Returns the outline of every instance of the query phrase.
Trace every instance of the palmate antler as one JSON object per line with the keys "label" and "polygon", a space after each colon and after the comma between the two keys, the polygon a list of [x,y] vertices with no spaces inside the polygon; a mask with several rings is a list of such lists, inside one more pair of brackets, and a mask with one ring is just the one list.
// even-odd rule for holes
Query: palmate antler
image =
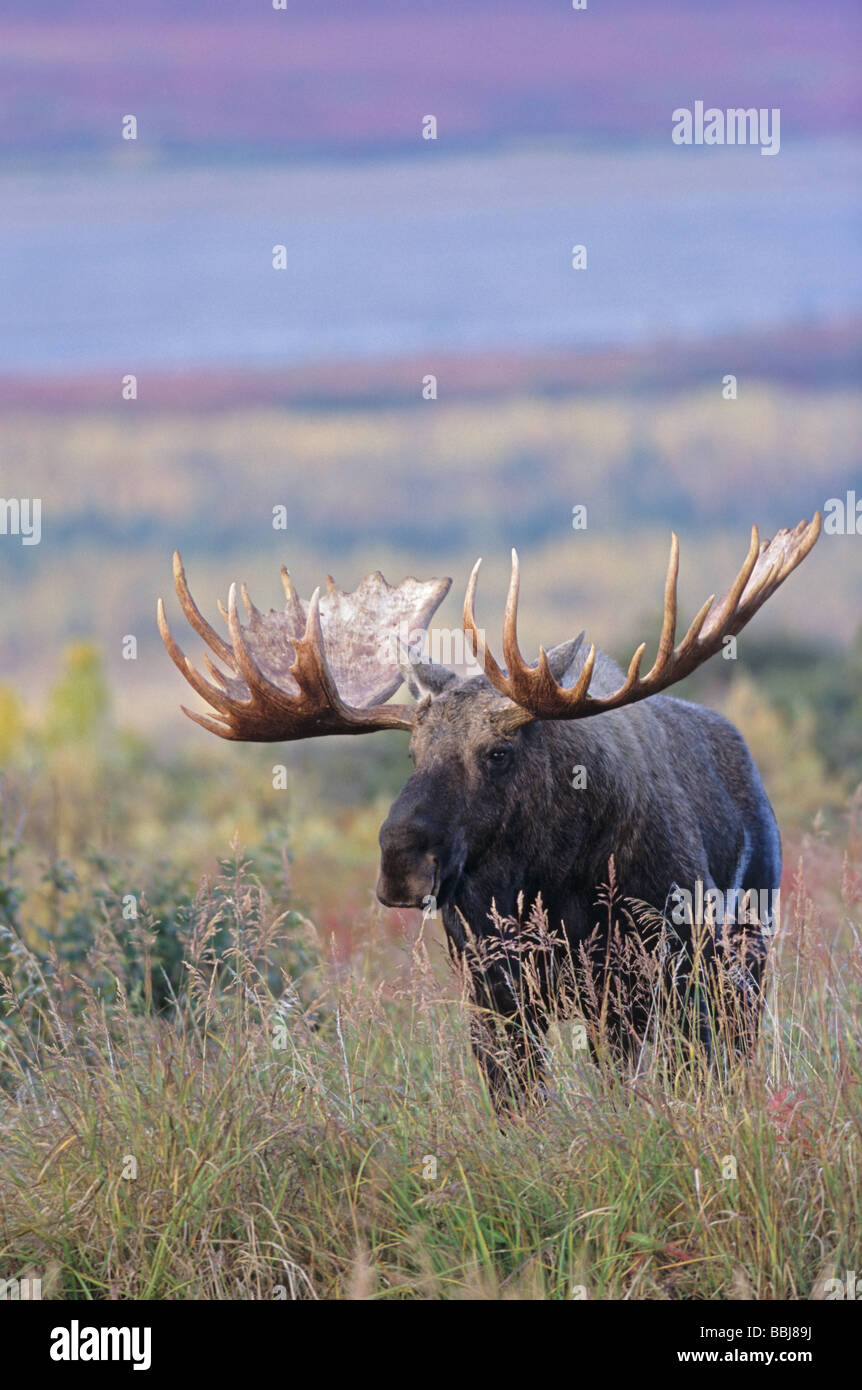
{"label": "palmate antler", "polygon": [[713,610],[714,594],[702,605],[681,642],[675,646],[677,614],[678,537],[673,533],[665,588],[663,625],[655,663],[645,676],[639,674],[646,643],[641,644],[632,658],[624,681],[617,691],[607,696],[588,695],[597,651],[592,645],[578,679],[571,688],[562,688],[553,676],[543,647],[536,666],[526,665],[517,641],[519,566],[516,551],[512,551],[512,571],[505,612],[502,643],[507,672],[502,671],[483,640],[475,622],[474,607],[480,561],[473,567],[463,609],[463,628],[492,685],[523,711],[524,719],[577,719],[619,708],[658,693],[684,678],[721,649],[724,637],[737,634],[811,550],[820,533],[821,519],[819,511],[810,523],[802,521],[792,530],[781,529],[772,540],[760,543],[757,527],[753,525],[749,553],[730,589]]}
{"label": "palmate antler", "polygon": [[[402,682],[403,635],[423,631],[449,589],[451,580],[405,581],[393,589],[378,572],[366,576],[353,594],[342,593],[329,578],[324,596],[317,589],[306,606],[298,597],[284,567],[285,611],[262,614],[240,587],[249,622],[244,628],[238,616],[236,584],[231,586],[227,611],[219,604],[229,632],[230,644],[211,627],[191,598],[179,554],[174,555],[175,589],[188,621],[228,669],[227,675],[205,656],[211,680],[200,674],[182,652],[169,630],[161,598],[158,604],[158,625],[167,650],[188,683],[215,711],[202,716],[182,707],[191,719],[225,739],[265,742],[413,727],[412,708],[385,705]],[[645,676],[639,674],[646,643],[637,648],[620,688],[609,695],[589,695],[597,651],[591,646],[575,685],[563,688],[553,676],[543,647],[536,666],[527,666],[516,639],[520,565],[515,551],[503,627],[504,671],[487,648],[475,622],[474,606],[480,560],[474,566],[465,596],[463,628],[492,686],[510,701],[521,723],[534,719],[574,719],[618,709],[669,688],[719,651],[726,636],[736,635],[813,547],[820,533],[820,513],[761,544],[755,525],[747,558],[730,589],[713,609],[714,595],[701,608],[681,642],[676,645],[678,541],[673,533],[666,583],[662,630],[655,663]]]}
{"label": "palmate antler", "polygon": [[201,715],[182,707],[190,718],[223,739],[264,742],[301,739],[330,734],[357,734],[386,729],[411,729],[412,708],[385,705],[402,682],[401,659],[402,634],[423,631],[448,591],[451,581],[406,579],[395,589],[377,572],[367,575],[352,594],[343,593],[329,578],[323,597],[317,588],[306,606],[298,597],[285,568],[281,570],[287,605],[282,612],[261,613],[251,601],[243,584],[240,590],[249,621],[244,628],[238,616],[236,583],[231,586],[227,611],[219,604],[231,641],[225,641],[203,617],[191,596],[179,553],[173,555],[175,590],[188,621],[229,671],[226,675],[205,655],[211,681],[199,673],[181,650],[169,629],[161,598],[158,602],[158,626],[166,648],[183,676],[216,713]]}

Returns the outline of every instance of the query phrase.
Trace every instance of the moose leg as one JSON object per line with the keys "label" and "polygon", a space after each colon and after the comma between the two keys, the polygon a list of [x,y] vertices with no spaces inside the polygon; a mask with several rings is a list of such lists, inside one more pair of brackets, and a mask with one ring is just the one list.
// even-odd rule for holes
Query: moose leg
{"label": "moose leg", "polygon": [[726,924],[722,933],[721,950],[717,951],[713,971],[713,988],[720,1025],[720,1033],[730,1055],[750,1060],[756,1050],[764,1004],[764,979],[769,939],[769,933],[757,919],[741,923]]}
{"label": "moose leg", "polygon": [[499,1112],[520,1109],[540,1095],[545,1066],[542,1038],[547,1026],[538,1008],[524,1000],[516,981],[509,972],[497,965],[483,971],[471,970],[472,1000],[475,1012],[471,1024],[471,1037],[473,1052],[486,1079],[495,1107]]}
{"label": "moose leg", "polygon": [[593,1060],[601,1067],[633,1071],[641,1065],[651,1014],[651,1000],[645,943],[639,939],[627,939],[617,936],[613,941],[597,939],[580,952],[574,968],[575,1004],[586,1025],[587,1039]]}
{"label": "moose leg", "polygon": [[545,1065],[540,1037],[541,1029],[537,1019],[532,1027],[521,1019],[484,1013],[471,1020],[471,1039],[473,1051],[487,1084],[496,1111],[505,1112],[520,1110],[540,1097]]}
{"label": "moose leg", "polygon": [[709,1066],[714,1056],[714,1034],[711,1012],[712,1001],[710,967],[698,950],[684,944],[668,956],[664,967],[663,1013],[670,1028],[659,1029],[670,1042],[670,1060],[677,1058],[685,1069],[693,1068],[698,1058]]}
{"label": "moose leg", "polygon": [[520,1110],[541,1095],[545,1064],[542,1038],[548,1026],[540,1000],[523,980],[522,953],[516,942],[508,943],[495,933],[467,937],[459,920],[446,922],[449,954],[461,974],[468,1002],[472,1005],[471,1032],[472,1051],[486,1080],[495,1109],[499,1112]]}
{"label": "moose leg", "polygon": [[[682,1022],[702,1045],[710,1062],[723,1051],[728,1059],[750,1060],[756,1047],[764,1001],[763,980],[768,945],[773,928],[769,907],[757,902],[757,895],[732,889],[724,897],[720,913],[703,927],[694,927],[693,964],[690,969],[684,964],[679,976],[691,985]],[[758,914],[764,907],[764,920]]]}
{"label": "moose leg", "polygon": [[623,1007],[608,999],[603,1010],[598,1014],[588,1009],[583,1010],[587,1033],[587,1040],[593,1061],[602,1069],[608,1066],[630,1072],[638,1072],[642,1061],[649,1019],[648,1012],[638,1005],[627,1005]]}
{"label": "moose leg", "polygon": [[670,964],[668,991],[673,1017],[683,1039],[692,1044],[707,1064],[713,1064],[723,1050],[729,1058],[751,1059],[757,1043],[764,1002],[763,981],[765,967],[767,940],[761,933],[759,924],[742,931],[735,925],[724,923],[719,929],[718,941],[700,959],[697,966],[693,966],[686,951],[681,951]]}

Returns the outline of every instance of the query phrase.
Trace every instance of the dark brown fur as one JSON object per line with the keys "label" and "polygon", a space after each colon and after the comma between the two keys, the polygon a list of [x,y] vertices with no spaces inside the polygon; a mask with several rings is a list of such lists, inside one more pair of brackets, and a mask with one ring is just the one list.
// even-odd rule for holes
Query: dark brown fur
{"label": "dark brown fur", "polygon": [[[439,906],[452,953],[470,966],[476,1001],[486,1012],[476,1026],[474,1046],[498,1100],[536,1080],[541,1070],[540,1039],[559,988],[562,956],[593,969],[607,992],[601,1028],[614,1049],[632,1060],[646,1037],[651,995],[623,980],[626,941],[612,943],[614,914],[599,904],[613,858],[618,893],[652,908],[653,932],[637,927],[632,912],[617,913],[622,937],[635,937],[648,954],[657,950],[656,920],[667,917],[668,899],[676,886],[695,894],[697,882],[723,889],[776,890],[781,874],[780,844],[775,819],[747,747],[732,725],[712,711],[663,695],[583,720],[532,722],[512,731],[508,705],[482,676],[462,681],[436,667],[418,666],[409,677],[414,694],[420,697],[411,744],[415,768],[381,828],[380,899],[392,905]],[[527,987],[517,948],[530,934],[530,915],[558,940],[539,968],[542,999]],[[748,960],[739,1005],[754,998],[753,1018],[739,1024],[739,1049],[751,1047],[760,1007],[762,952]],[[664,935],[665,960],[676,961],[677,992],[690,975],[692,928],[677,926]],[[682,1010],[683,1023],[707,1055],[716,1047],[707,1000]],[[571,686],[583,666],[584,650],[578,640],[548,653],[556,678]],[[601,694],[618,688],[622,674],[607,657],[599,657],[590,692]],[[715,960],[722,926],[705,937],[707,960]],[[586,769],[586,787],[573,787],[573,768]],[[501,1058],[495,1042],[501,1021],[506,1050]],[[598,1038],[599,1018],[592,1018],[591,1039]],[[679,976],[680,954],[689,963]]]}

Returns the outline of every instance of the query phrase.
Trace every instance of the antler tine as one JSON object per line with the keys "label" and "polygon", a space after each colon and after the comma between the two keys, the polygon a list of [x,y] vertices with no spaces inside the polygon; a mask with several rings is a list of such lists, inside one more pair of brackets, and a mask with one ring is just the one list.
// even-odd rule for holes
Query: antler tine
{"label": "antler tine", "polygon": [[223,688],[227,689],[227,679],[211,659],[207,653],[203,653],[203,660],[212,678]]}
{"label": "antler tine", "polygon": [[[577,682],[570,692],[566,692],[573,707],[577,706],[586,699],[594,668],[596,656],[597,655],[595,645],[591,644],[590,648],[580,675]],[[642,653],[643,647],[639,651]]]}
{"label": "antler tine", "polygon": [[732,614],[736,612],[742,595],[760,556],[766,552],[768,542],[760,544],[758,528],[755,523],[752,528],[748,554],[734,582],[712,616],[707,631],[715,629],[726,630],[727,623]]}
{"label": "antler tine", "polygon": [[808,555],[816,542],[821,532],[822,520],[819,510],[810,523],[800,522],[794,530],[793,535],[798,537],[798,544],[799,558],[798,563]]}
{"label": "antler tine", "polygon": [[[675,655],[675,639],[678,614],[678,595],[679,541],[676,533],[672,531],[668,565],[665,583],[662,627],[655,661],[646,676],[640,678],[640,666],[647,643],[642,643],[632,656],[625,681],[614,697],[622,703],[629,702],[632,693],[643,686],[659,682],[671,666]],[[580,692],[580,699],[586,697],[590,681],[583,684],[583,675],[574,690]],[[688,640],[691,634],[690,629],[684,640]]]}
{"label": "antler tine", "polygon": [[510,684],[516,689],[527,667],[519,647],[517,635],[517,619],[520,584],[520,569],[517,551],[513,548],[511,552],[511,570],[503,623],[502,647]]}
{"label": "antler tine", "polygon": [[339,695],[327,661],[320,615],[320,590],[319,585],[314,591],[310,600],[304,636],[295,640],[296,659],[290,671],[304,692],[314,699],[323,701],[333,709],[347,712]]}
{"label": "antler tine", "polygon": [[302,606],[286,566],[281,566],[281,578],[285,596],[285,612],[291,617],[292,621],[299,623],[304,620]]}
{"label": "antler tine", "polygon": [[200,674],[185,655],[173,636],[167,621],[163,602],[160,597],[157,604],[157,620],[160,634],[167,650],[178,669],[195,691],[215,708],[227,714],[233,702],[223,692],[212,685]]}
{"label": "antler tine", "polygon": [[482,563],[481,556],[475,563],[468,582],[462,616],[462,628],[470,640],[474,656],[481,662],[486,676],[494,687],[507,696],[510,692],[506,678],[489,649],[476,625],[474,609],[479,570]]}
{"label": "antler tine", "polygon": [[267,678],[249,650],[244,633],[239,620],[237,604],[237,586],[235,582],[230,585],[228,604],[228,625],[236,660],[241,674],[251,693],[264,703],[271,718],[276,712],[288,716],[292,711],[292,703],[289,695]]}
{"label": "antler tine", "polygon": [[636,650],[631,659],[625,681],[619,692],[620,696],[626,696],[640,684],[640,666],[646,647],[645,641]]}
{"label": "antler tine", "polygon": [[707,599],[692,621],[682,641],[676,649],[677,658],[681,658],[689,652],[694,645],[703,627],[715,599],[715,594],[711,594]]}
{"label": "antler tine", "polygon": [[218,656],[230,667],[235,669],[232,650],[219,634],[214,630],[200,612],[189,591],[183,565],[179,551],[173,553],[173,573],[175,589],[184,613],[190,624]]}
{"label": "antler tine", "polygon": [[667,668],[673,657],[675,640],[677,616],[677,591],[679,560],[679,543],[677,534],[672,531],[668,566],[665,584],[663,622],[657,654],[653,667],[646,679],[660,676]]}
{"label": "antler tine", "polygon": [[245,583],[243,583],[240,590],[243,601],[248,617],[250,621],[261,616],[256,606],[250,597]]}
{"label": "antler tine", "polygon": [[470,644],[475,659],[480,660],[480,637],[477,626],[475,626],[475,587],[478,583],[478,572],[482,562],[481,554],[470,571],[470,577],[467,581],[467,588],[464,594],[464,605],[462,611],[462,628],[470,639]]}
{"label": "antler tine", "polygon": [[481,640],[476,624],[474,612],[478,575],[482,560],[481,556],[475,562],[468,581],[462,613],[462,628],[469,639],[473,655],[478,660],[484,660],[484,644]]}
{"label": "antler tine", "polygon": [[238,741],[243,737],[234,731],[228,722],[217,724],[216,720],[221,716],[213,715],[209,717],[188,709],[185,705],[180,705],[181,711],[194,722],[211,732],[226,740]]}

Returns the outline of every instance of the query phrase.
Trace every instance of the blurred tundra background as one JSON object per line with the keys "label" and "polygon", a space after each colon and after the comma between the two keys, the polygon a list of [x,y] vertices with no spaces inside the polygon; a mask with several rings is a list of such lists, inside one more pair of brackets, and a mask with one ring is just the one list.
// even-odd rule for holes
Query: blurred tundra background
{"label": "blurred tundra background", "polygon": [[[851,57],[861,22],[853,4],[613,5],[578,12],[556,0],[524,5],[473,0],[398,7],[372,0],[357,12],[324,0],[293,0],[287,11],[208,0],[147,0],[130,11],[101,0],[32,5],[9,0],[0,21],[4,78],[0,95],[0,431],[3,497],[42,498],[42,541],[31,547],[7,533],[0,544],[0,748],[12,764],[48,756],[39,743],[86,739],[97,762],[117,741],[213,774],[148,824],[147,799],[138,795],[139,832],[175,852],[189,838],[203,861],[234,822],[253,839],[263,823],[302,843],[310,900],[327,896],[315,856],[325,852],[358,874],[352,911],[335,881],[332,925],[349,934],[368,908],[378,804],[407,767],[400,738],[280,751],[292,773],[288,792],[271,790],[272,751],[220,745],[178,713],[183,688],[154,629],[155,596],[170,593],[170,552],[180,547],[199,603],[211,612],[233,578],[246,579],[259,605],[279,602],[278,566],[286,562],[305,594],[329,571],[347,588],[370,569],[455,579],[438,624],[457,628],[463,586],[475,556],[484,555],[482,617],[492,634],[501,614],[510,545],[523,553],[523,635],[533,650],[581,629],[620,657],[655,632],[669,529],[681,532],[685,607],[727,582],[744,553],[752,520],[767,534],[860,487],[860,95]],[[862,777],[859,688],[861,536],[826,535],[804,569],[743,637],[737,662],[715,663],[692,683],[752,729],[785,825],[841,805]],[[765,158],[756,147],[676,147],[670,140],[672,110],[695,102],[781,109],[781,152]],[[100,792],[86,818],[75,789],[68,817],[86,841],[135,840]],[[79,751],[50,794],[60,805],[88,760]],[[139,794],[141,771],[110,778],[114,796]],[[587,269],[572,269],[573,246],[586,246]],[[573,507],[586,507],[587,529],[573,529]],[[137,658],[123,659],[127,635],[137,637]],[[272,527],[277,506],[287,508],[286,530]]]}

